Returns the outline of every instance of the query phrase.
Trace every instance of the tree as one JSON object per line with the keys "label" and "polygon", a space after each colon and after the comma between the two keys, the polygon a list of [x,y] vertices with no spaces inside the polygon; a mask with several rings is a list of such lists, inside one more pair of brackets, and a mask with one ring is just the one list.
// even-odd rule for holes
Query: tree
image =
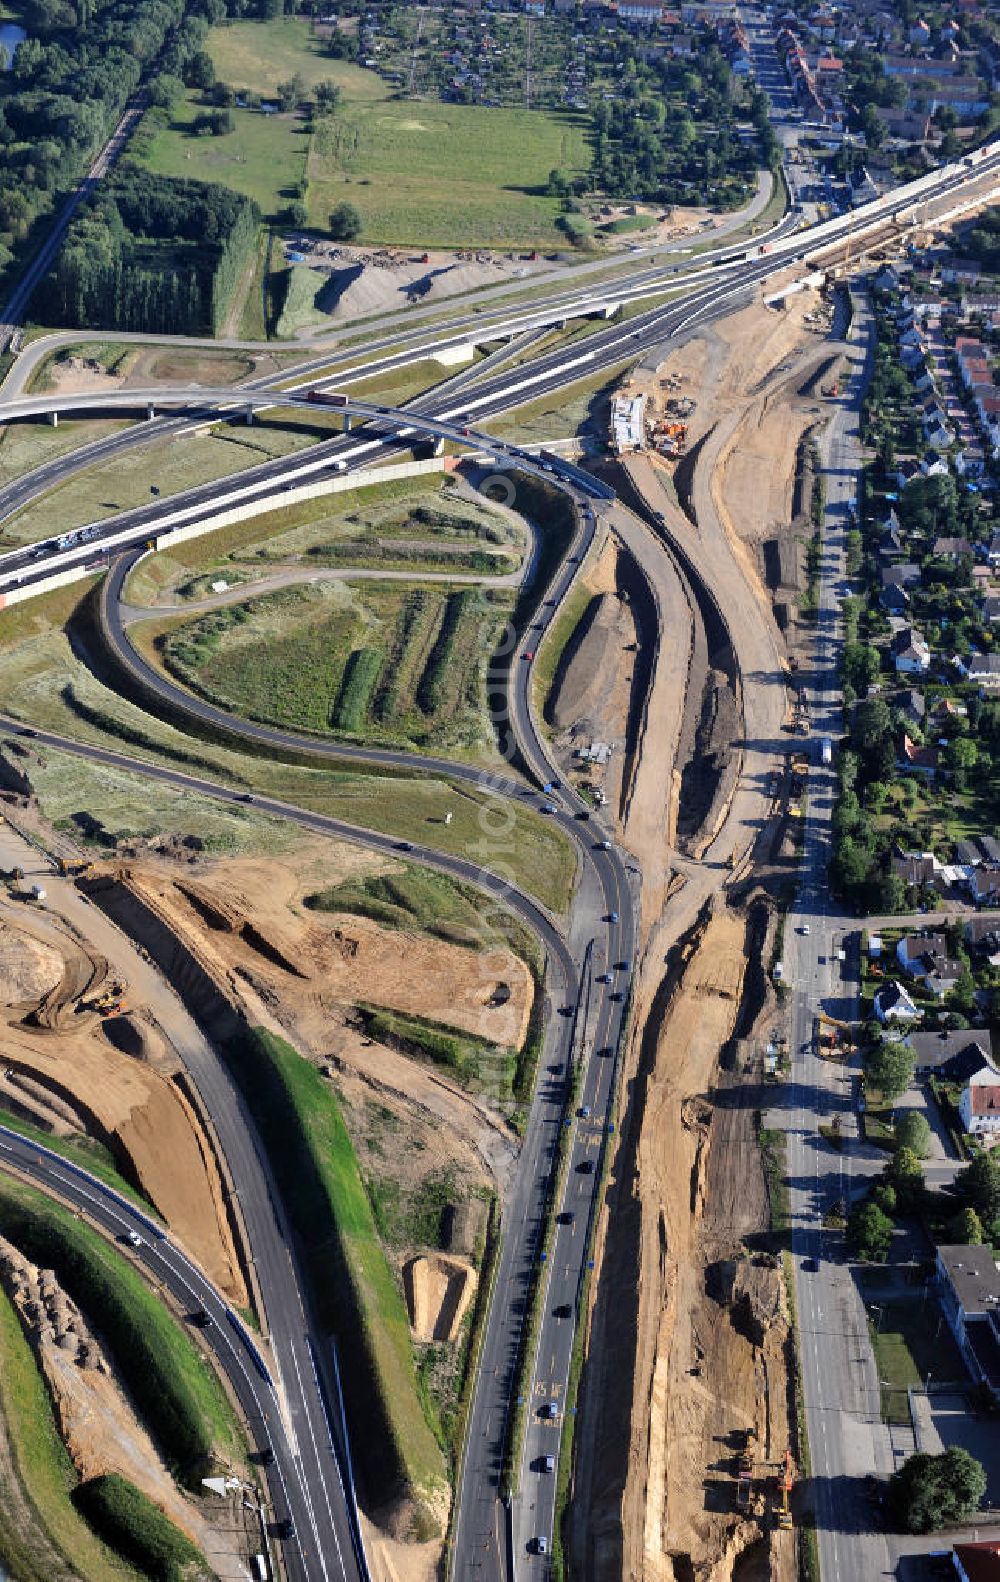
{"label": "tree", "polygon": [[306,204],[300,200],[295,200],[286,207],[283,214],[284,223],[292,229],[301,229],[308,224],[308,210]]}
{"label": "tree", "polygon": [[874,1201],[868,1200],[854,1207],[848,1218],[846,1232],[847,1243],[852,1256],[862,1261],[873,1262],[884,1262],[887,1258],[893,1230],[892,1221]]}
{"label": "tree", "polygon": [[986,1488],[986,1475],[982,1465],[961,1447],[951,1447],[938,1456],[920,1452],[912,1456],[890,1478],[888,1494],[888,1506],[905,1532],[926,1533],[961,1524],[978,1509]]}
{"label": "tree", "polygon": [[329,218],[329,229],[331,237],[336,241],[351,242],[359,236],[362,228],[362,218],[356,207],[348,202],[340,202],[331,212]]}
{"label": "tree", "polygon": [[189,87],[204,91],[211,89],[215,81],[215,69],[210,55],[204,50],[199,50],[189,59],[184,70],[184,80]]}
{"label": "tree", "polygon": [[301,74],[296,73],[292,78],[279,83],[276,89],[279,108],[283,113],[288,113],[297,109],[302,103],[305,92],[305,83]]}
{"label": "tree", "polygon": [[925,1116],[917,1110],[907,1110],[896,1120],[894,1131],[897,1149],[910,1151],[917,1160],[927,1158],[930,1150],[931,1131]]}
{"label": "tree", "polygon": [[341,89],[332,79],[325,79],[316,83],[313,90],[315,109],[318,114],[332,114],[337,108],[341,99]]}
{"label": "tree", "polygon": [[984,1230],[982,1222],[974,1209],[966,1207],[950,1221],[948,1233],[952,1243],[973,1246],[984,1245]]}
{"label": "tree", "polygon": [[914,1212],[919,1206],[923,1193],[923,1174],[919,1156],[910,1147],[898,1147],[885,1168],[885,1177],[895,1188],[898,1206],[902,1212]]}
{"label": "tree", "polygon": [[984,1226],[990,1226],[1000,1213],[1000,1161],[988,1152],[976,1156],[956,1177],[955,1185],[960,1198],[980,1216]]}
{"label": "tree", "polygon": [[568,195],[570,188],[569,178],[565,172],[559,168],[553,168],[549,173],[547,182],[546,191],[548,195],[563,198]]}
{"label": "tree", "polygon": [[975,768],[978,760],[978,751],[975,741],[965,736],[960,736],[951,741],[946,751],[946,762],[953,775],[955,786],[961,789],[965,786],[969,772]]}
{"label": "tree", "polygon": [[884,1099],[891,1103],[905,1092],[913,1078],[914,1064],[911,1051],[900,1042],[883,1040],[870,1052],[865,1063],[865,1080],[876,1089]]}

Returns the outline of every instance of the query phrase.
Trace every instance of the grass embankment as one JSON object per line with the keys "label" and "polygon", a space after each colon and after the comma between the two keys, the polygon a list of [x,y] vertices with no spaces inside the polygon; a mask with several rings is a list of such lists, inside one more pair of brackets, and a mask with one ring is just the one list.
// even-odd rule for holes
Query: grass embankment
{"label": "grass embankment", "polygon": [[565,652],[586,615],[595,596],[583,583],[577,583],[569,592],[545,636],[539,653],[534,663],[532,682],[535,716],[551,726],[550,712],[554,682]]}
{"label": "grass embankment", "polygon": [[6,1109],[0,1107],[0,1124],[15,1130],[22,1136],[41,1144],[53,1152],[85,1169],[119,1193],[132,1199],[154,1218],[159,1217],[154,1207],[136,1188],[119,1173],[112,1152],[96,1139],[81,1134],[68,1137],[61,1137],[48,1132]]}
{"label": "grass embankment", "polygon": [[374,580],[356,584],[329,583],[306,588],[288,588],[217,609],[168,630],[157,644],[169,671],[205,698],[242,717],[311,732],[388,745],[397,744],[442,753],[456,750],[492,756],[493,746],[481,671],[511,609],[511,595],[475,587],[449,588],[445,583],[413,588]]}
{"label": "grass embankment", "polygon": [[0,1231],[42,1268],[51,1268],[102,1337],[127,1388],[179,1480],[196,1489],[205,1473],[241,1453],[240,1433],[219,1382],[184,1331],[149,1288],[134,1268],[97,1233],[36,1189],[0,1177]]}
{"label": "grass embankment", "polygon": [[54,533],[61,533],[149,503],[151,484],[155,484],[164,499],[190,487],[230,476],[280,454],[307,447],[322,437],[315,424],[304,424],[299,416],[298,428],[257,423],[250,427],[222,425],[205,435],[191,435],[180,441],[141,446],[76,473],[71,480],[54,487],[4,521],[3,542],[13,545],[32,544]]}
{"label": "grass embankment", "polygon": [[[46,1543],[53,1544],[72,1569],[89,1582],[133,1582],[137,1575],[101,1543],[70,1501],[78,1479],[54,1420],[50,1398],[22,1326],[6,1293],[0,1287],[0,1407],[19,1489],[6,1488],[7,1472],[0,1470],[0,1565],[19,1582],[51,1582],[52,1566]],[[27,1521],[19,1510],[20,1498],[29,1503],[30,1517]]]}
{"label": "grass embankment", "polygon": [[[298,807],[415,842],[431,842],[444,852],[507,865],[517,885],[559,914],[567,907],[576,871],[574,848],[549,819],[515,804],[511,828],[495,838],[494,799],[432,776],[403,778],[256,757],[230,745],[198,739],[123,698],[97,680],[76,657],[61,626],[75,613],[82,619],[84,640],[95,641],[85,613],[92,583],[84,582],[0,612],[0,646],[4,669],[4,708],[12,715],[81,742],[124,752],[155,765],[183,763],[210,781],[245,787]],[[112,854],[120,840],[172,835],[198,840],[206,852],[222,856],[244,852],[282,854],[313,838],[286,820],[147,779],[141,772],[111,767],[33,743],[24,762],[44,816],[92,850]],[[446,810],[454,814],[450,826],[442,821]],[[91,810],[83,821],[80,808]]]}
{"label": "grass embankment", "polygon": [[181,1582],[193,1570],[203,1574],[208,1568],[200,1552],[145,1494],[119,1474],[107,1474],[85,1481],[75,1493],[76,1503],[95,1530],[103,1535],[116,1550],[127,1557],[143,1575],[161,1582]]}
{"label": "grass embankment", "polygon": [[411,1498],[417,1535],[429,1537],[437,1533],[446,1480],[443,1456],[422,1410],[408,1320],[401,1295],[379,1243],[374,1217],[335,1093],[289,1044],[262,1029],[252,1029],[224,1051],[259,1129],[291,1220],[304,1248],[320,1318],[336,1333],[355,1449],[374,1503]]}

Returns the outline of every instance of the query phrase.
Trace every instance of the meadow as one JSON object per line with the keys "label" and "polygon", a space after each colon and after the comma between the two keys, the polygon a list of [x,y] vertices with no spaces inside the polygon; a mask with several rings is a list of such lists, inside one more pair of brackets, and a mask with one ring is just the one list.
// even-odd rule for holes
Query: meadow
{"label": "meadow", "polygon": [[194,620],[171,625],[161,639],[162,656],[170,670],[205,697],[244,717],[324,734],[332,732],[376,742],[444,750],[488,748],[491,743],[480,671],[512,603],[508,594],[437,584],[419,587],[373,581],[353,584],[334,583],[287,589],[208,612]]}
{"label": "meadow", "polygon": [[143,158],[159,174],[219,181],[257,200],[266,218],[276,220],[305,179],[310,226],[325,234],[330,210],[344,199],[355,205],[363,219],[362,240],[406,246],[477,247],[552,247],[566,244],[555,224],[560,202],[543,191],[550,171],[558,166],[572,176],[589,168],[588,122],[583,116],[559,112],[500,109],[390,98],[388,87],[376,73],[327,56],[303,19],[284,18],[268,22],[236,22],[213,27],[208,44],[220,81],[265,96],[298,73],[307,89],[325,77],[339,84],[343,98],[336,114],[312,133],[303,114],[280,115],[236,107],[233,132],[220,137],[195,137],[189,126],[205,106],[194,91],[174,110],[169,127],[157,130],[147,122]]}

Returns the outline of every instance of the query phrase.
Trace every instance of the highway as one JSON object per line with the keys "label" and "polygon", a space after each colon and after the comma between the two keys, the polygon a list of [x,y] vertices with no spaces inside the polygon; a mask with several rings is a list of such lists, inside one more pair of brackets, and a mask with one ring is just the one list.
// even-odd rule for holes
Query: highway
{"label": "highway", "polygon": [[[275,1389],[274,1364],[269,1364],[260,1344],[197,1267],[151,1216],[88,1172],[5,1126],[0,1126],[0,1167],[16,1170],[119,1242],[189,1323],[198,1314],[208,1315],[210,1325],[192,1330],[228,1379],[248,1425],[253,1453],[268,1488],[272,1542],[279,1543],[288,1577],[359,1578],[351,1529],[343,1519],[343,1504],[335,1516],[324,1499],[318,1510],[311,1495],[317,1481],[312,1463],[320,1467],[323,1485],[336,1488],[340,1475],[329,1428],[314,1392],[295,1387],[299,1371],[311,1378],[312,1364],[301,1309],[295,1315],[296,1342],[278,1360],[291,1370],[291,1389]],[[297,1305],[294,1270],[286,1247],[282,1251],[287,1300]],[[278,1536],[282,1523],[292,1521],[296,1536],[285,1541]],[[139,1237],[139,1245],[128,1244],[130,1236]],[[284,1367],[277,1382],[283,1385]]]}
{"label": "highway", "polygon": [[[1000,177],[1000,144],[993,144],[977,155],[977,165],[949,166],[907,185],[888,197],[798,235],[784,236],[781,231],[797,221],[792,215],[751,246],[720,255],[690,277],[686,294],[675,302],[637,315],[630,321],[594,334],[578,347],[552,350],[526,367],[487,379],[465,403],[464,413],[479,422],[532,397],[546,394],[578,379],[627,362],[735,306],[742,292],[791,264],[807,261],[821,242],[828,246],[865,228],[943,196],[953,196],[970,183],[995,185]],[[180,406],[205,413],[272,405],[262,394],[262,381],[213,393],[196,387],[69,397],[19,397],[0,400],[0,423],[21,416],[86,410],[107,411]],[[463,340],[462,332],[470,320],[477,326],[477,340],[493,335],[518,334],[554,318],[551,305],[540,313],[530,311],[495,321],[466,315],[407,350],[367,365],[388,367]],[[346,449],[342,439],[316,445],[305,462],[300,458],[282,459],[244,472],[244,483],[277,484],[321,468]],[[68,456],[0,491],[0,520],[41,491],[72,475],[78,463]],[[576,291],[557,309],[558,317],[609,311],[628,297],[620,282],[604,283],[583,297]],[[87,464],[147,439],[161,422],[176,431],[179,419],[168,419],[111,436],[88,449]],[[688,265],[672,265],[670,270],[648,270],[642,292],[657,286],[684,289],[676,271]],[[302,364],[290,377],[307,381],[312,373],[322,385],[331,360],[328,355]],[[174,503],[206,504],[218,496],[218,484],[175,497]],[[21,563],[2,556],[0,567],[16,570]],[[295,405],[293,396],[284,396],[281,405]]]}
{"label": "highway", "polygon": [[[453,1575],[506,1575],[552,1530],[555,1478],[539,1470],[547,1453],[555,1455],[574,1324],[560,1315],[578,1296],[587,1219],[593,1211],[597,1171],[586,1170],[601,1148],[614,1061],[601,1052],[617,1048],[630,973],[616,964],[634,958],[634,908],[623,860],[574,796],[561,789],[543,796],[580,853],[581,877],[567,941],[538,907],[512,893],[503,896],[515,911],[526,905],[550,955],[550,996],[575,1009],[591,996],[587,1025],[577,1043],[581,1111],[573,1126],[572,1154],[551,1257],[544,1267],[544,1322],[535,1361],[519,1495],[510,1514],[514,1551],[508,1552],[494,1492],[510,1409],[510,1386],[527,1291],[538,1254],[543,1208],[568,1081],[570,1018],[550,1026],[545,1070],[528,1118],[521,1169],[507,1209],[495,1299],[489,1316],[461,1479]],[[753,285],[875,218],[860,212],[793,241],[777,241],[767,255],[754,257],[752,248],[714,264],[712,275],[683,298],[591,335],[581,346],[551,350],[524,367],[492,372],[461,396],[427,397],[420,414],[351,403],[367,424],[364,435],[339,438],[309,453],[248,471],[235,487],[228,479],[98,524],[87,546],[14,552],[0,559],[0,587],[26,589],[58,569],[86,567],[112,548],[142,542],[169,517],[210,515],[234,496],[265,498],[342,460],[357,466],[385,449],[415,433],[433,434],[493,454],[500,464],[527,465],[522,453],[469,426],[593,373],[613,369],[734,309]],[[316,1557],[295,1546],[305,1575],[325,1576],[336,1555],[346,1576],[352,1561],[340,1539],[346,1518],[334,1471],[323,1459],[321,1404],[306,1375],[301,1389],[313,1446],[299,1442],[306,1514],[295,1527],[319,1536]],[[93,396],[38,396],[0,403],[0,423],[30,412],[119,409],[138,403],[209,412],[303,401],[272,389],[208,391],[191,388]],[[343,760],[352,757],[390,769],[473,779],[492,795],[532,800],[538,795],[517,782],[425,757],[341,747],[228,719],[227,726],[259,745]],[[531,716],[524,632],[511,663],[511,728],[524,761],[539,785],[556,777]],[[954,197],[974,176],[996,181],[1000,152],[994,145],[975,169],[950,166],[877,206],[879,219],[936,196]],[[237,796],[213,784],[37,733],[38,738],[101,761],[118,762],[215,796]],[[541,464],[574,497],[581,517],[573,553],[584,555],[595,530],[592,499],[563,464]],[[291,1315],[265,1299],[284,1389],[298,1359]],[[391,841],[257,797],[261,810],[389,850]],[[202,724],[217,725],[219,712],[154,674],[142,680]],[[118,561],[104,589],[107,629],[123,654],[128,647],[116,613],[126,562]],[[488,871],[417,847],[413,857],[493,889]],[[814,905],[822,884],[823,831],[811,826],[808,888],[802,906]],[[560,601],[577,572],[567,558],[550,592]],[[234,1175],[255,1169],[234,1138]],[[821,964],[804,958],[794,964],[812,981]],[[206,1098],[218,1125],[215,1105],[233,1102],[220,1094]],[[592,942],[589,975],[581,982],[581,965]],[[817,692],[830,691],[830,677],[819,672]],[[556,1402],[555,1418],[539,1415],[546,1401]],[[807,1122],[803,1116],[798,1146],[805,1150]],[[814,717],[822,722],[824,703],[818,696]],[[281,1281],[276,1266],[267,1281]]]}

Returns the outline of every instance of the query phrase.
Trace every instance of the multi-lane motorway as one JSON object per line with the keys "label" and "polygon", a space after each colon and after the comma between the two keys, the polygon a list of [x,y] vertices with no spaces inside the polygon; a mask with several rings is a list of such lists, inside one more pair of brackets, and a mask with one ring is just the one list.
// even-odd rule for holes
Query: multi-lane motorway
{"label": "multi-lane motorway", "polygon": [[[559,789],[544,798],[580,853],[580,881],[567,936],[525,898],[509,894],[508,905],[528,913],[550,956],[549,996],[578,1017],[552,1018],[540,1085],[528,1119],[521,1170],[507,1206],[495,1296],[488,1322],[461,1479],[454,1542],[454,1576],[508,1575],[514,1555],[519,1563],[552,1533],[555,1479],[544,1467],[556,1452],[573,1331],[586,1234],[598,1172],[590,1169],[605,1138],[614,1049],[619,1037],[635,938],[635,909],[624,864],[598,823],[569,792]],[[951,166],[873,206],[793,240],[777,239],[763,253],[752,247],[669,283],[684,296],[590,335],[582,346],[552,350],[515,369],[489,370],[459,395],[427,396],[416,411],[398,412],[351,403],[366,425],[363,434],[335,439],[301,457],[268,464],[245,474],[97,524],[88,544],[0,556],[0,589],[22,596],[57,570],[80,568],[164,529],[164,517],[187,521],[217,513],[229,499],[265,499],[338,463],[357,467],[414,432],[434,435],[493,454],[501,465],[532,466],[522,453],[470,428],[503,411],[603,369],[613,369],[732,310],[754,284],[865,226],[938,198],[958,203],[972,181],[990,191],[1000,176],[1000,149],[991,146],[974,165]],[[579,1114],[574,1117],[571,1155],[554,1240],[543,1272],[543,1321],[531,1372],[523,1461],[514,1476],[520,1490],[506,1527],[496,1497],[526,1293],[537,1269],[543,1213],[564,1108],[571,1057],[579,1061]],[[299,1378],[311,1444],[298,1433],[287,1448],[297,1463],[302,1511],[296,1531],[314,1532],[316,1546],[296,1542],[290,1564],[309,1576],[351,1575],[364,1564],[345,1550],[352,1534],[337,1469],[323,1449],[322,1404],[306,1378]],[[192,388],[84,397],[30,397],[0,403],[0,422],[36,412],[136,405],[207,412],[301,400],[271,389],[208,391]],[[510,666],[510,723],[520,756],[538,786],[556,774],[531,716],[524,632]],[[542,466],[575,500],[580,520],[571,560],[564,561],[551,593],[558,602],[576,575],[575,556],[585,550],[595,530],[593,492],[560,463]],[[304,1344],[303,1317],[288,1315],[278,1300],[268,1316],[285,1392],[289,1373],[303,1373],[299,1352],[281,1350]],[[470,775],[461,766],[366,750],[358,755],[399,771]],[[108,631],[131,666],[138,664],[116,622],[122,571],[116,569],[104,592]],[[392,843],[262,799],[263,810],[382,846]],[[412,855],[491,888],[491,875],[476,865],[418,849]],[[184,694],[165,698],[166,683],[154,673],[141,678],[171,704],[210,724],[210,707]],[[535,795],[511,777],[478,778],[492,796],[523,799]],[[266,746],[302,749],[303,740],[240,723],[237,729]],[[811,834],[810,881],[819,893],[823,833],[817,825]],[[583,312],[626,299],[620,286],[597,288]],[[190,785],[194,779],[143,764],[140,771]],[[73,743],[69,750],[120,762],[119,756]],[[821,965],[802,957],[795,969],[815,974]],[[802,1200],[803,1225],[816,1206]],[[807,1180],[806,1160],[792,1169]],[[820,673],[819,695],[832,684]],[[803,1120],[799,1146],[809,1148]]]}

